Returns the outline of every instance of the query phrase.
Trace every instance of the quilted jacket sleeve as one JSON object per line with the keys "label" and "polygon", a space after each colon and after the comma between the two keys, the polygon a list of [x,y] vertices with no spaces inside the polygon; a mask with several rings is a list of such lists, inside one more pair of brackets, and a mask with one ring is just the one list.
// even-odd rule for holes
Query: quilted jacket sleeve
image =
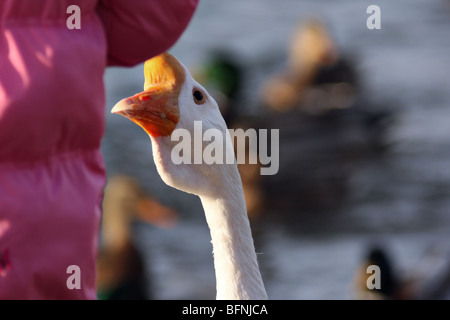
{"label": "quilted jacket sleeve", "polygon": [[193,15],[199,0],[101,0],[97,9],[105,29],[107,41],[108,51],[107,62],[109,66],[131,66],[142,62],[169,49],[178,39],[187,26]]}

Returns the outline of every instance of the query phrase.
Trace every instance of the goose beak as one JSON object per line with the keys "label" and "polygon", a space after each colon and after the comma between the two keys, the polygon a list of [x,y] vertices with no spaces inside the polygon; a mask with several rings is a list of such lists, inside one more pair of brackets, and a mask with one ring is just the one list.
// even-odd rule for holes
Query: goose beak
{"label": "goose beak", "polygon": [[127,98],[123,99],[116,104],[110,112],[121,115],[129,119],[144,129],[151,137],[166,136],[171,134],[179,120],[180,114],[179,112],[178,99],[184,79],[184,69],[176,58],[167,53],[164,53],[145,62],[145,76],[144,91]]}
{"label": "goose beak", "polygon": [[178,96],[175,96],[169,92],[155,93],[151,91],[145,91],[128,98],[123,99],[114,106],[111,112],[117,114],[121,115],[129,119],[141,127],[150,135],[154,137],[171,135],[179,119],[179,112],[177,102]]}

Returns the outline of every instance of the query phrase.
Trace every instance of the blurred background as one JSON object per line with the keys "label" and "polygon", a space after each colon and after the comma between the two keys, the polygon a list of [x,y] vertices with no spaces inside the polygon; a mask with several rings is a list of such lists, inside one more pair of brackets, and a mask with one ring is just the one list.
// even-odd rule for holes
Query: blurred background
{"label": "blurred background", "polygon": [[[448,256],[450,223],[450,0],[351,1],[347,0],[235,0],[221,1],[201,0],[194,17],[184,34],[170,51],[186,65],[198,80],[214,94],[230,127],[280,129],[280,170],[275,176],[259,176],[253,166],[240,166],[249,213],[262,273],[270,299],[360,299],[355,282],[361,279],[360,269],[373,244],[379,245],[390,260],[390,271],[399,283],[412,276],[426,278],[439,271],[439,286],[449,285],[450,266],[445,261],[425,263],[431,252]],[[215,299],[215,277],[209,232],[199,198],[165,186],[157,172],[152,157],[150,140],[143,130],[125,118],[109,114],[116,101],[143,90],[143,64],[132,68],[109,68],[105,74],[107,98],[106,112],[107,126],[102,146],[109,178],[125,175],[134,181],[134,186],[154,202],[144,205],[137,200],[124,197],[129,210],[141,213],[125,221],[130,230],[124,237],[135,244],[146,283],[147,299]],[[366,9],[374,3],[381,8],[381,30],[368,30]],[[150,218],[142,214],[142,208],[151,208],[156,213]],[[362,280],[370,276],[363,272]]]}

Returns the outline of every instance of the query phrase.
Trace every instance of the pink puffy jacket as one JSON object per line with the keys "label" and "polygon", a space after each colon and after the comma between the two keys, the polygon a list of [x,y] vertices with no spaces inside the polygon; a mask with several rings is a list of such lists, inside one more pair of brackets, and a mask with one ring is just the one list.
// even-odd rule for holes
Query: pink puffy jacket
{"label": "pink puffy jacket", "polygon": [[[139,63],[168,49],[178,38],[189,22],[197,4],[196,0],[0,0],[0,299],[96,299],[96,276],[95,269],[102,195],[105,181],[105,169],[99,149],[104,130],[105,101],[103,79],[104,68],[108,65],[130,66]],[[81,11],[80,29],[68,29],[66,23],[71,14],[66,12],[69,5],[77,5]],[[77,279],[68,277],[79,274],[81,289],[66,284],[75,284]],[[72,265],[78,266],[80,273],[67,268]]]}

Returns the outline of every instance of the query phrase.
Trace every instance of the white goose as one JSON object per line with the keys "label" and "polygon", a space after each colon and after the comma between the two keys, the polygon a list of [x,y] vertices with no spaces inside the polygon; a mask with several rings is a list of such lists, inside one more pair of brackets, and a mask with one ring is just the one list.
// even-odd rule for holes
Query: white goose
{"label": "white goose", "polygon": [[[200,196],[210,231],[212,240],[217,289],[217,299],[268,299],[259,269],[249,222],[247,215],[241,180],[236,164],[174,164],[171,158],[171,151],[180,140],[172,141],[171,136],[176,128],[184,128],[194,136],[194,121],[202,121],[203,132],[210,128],[219,129],[222,133],[223,145],[227,147],[226,154],[233,151],[227,127],[216,102],[201,85],[194,80],[186,67],[170,54],[164,53],[145,62],[144,70],[145,76],[144,91],[133,96],[122,100],[115,105],[111,112],[127,117],[145,130],[151,138],[153,155],[158,172],[166,184],[180,190]],[[195,150],[191,150],[192,157]]]}

